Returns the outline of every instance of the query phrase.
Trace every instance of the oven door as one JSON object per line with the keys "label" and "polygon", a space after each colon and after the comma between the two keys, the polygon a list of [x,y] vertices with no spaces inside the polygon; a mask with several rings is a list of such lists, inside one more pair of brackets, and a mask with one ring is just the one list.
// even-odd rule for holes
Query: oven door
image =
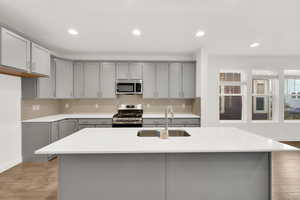
{"label": "oven door", "polygon": [[134,94],[135,92],[135,83],[116,83],[116,94]]}

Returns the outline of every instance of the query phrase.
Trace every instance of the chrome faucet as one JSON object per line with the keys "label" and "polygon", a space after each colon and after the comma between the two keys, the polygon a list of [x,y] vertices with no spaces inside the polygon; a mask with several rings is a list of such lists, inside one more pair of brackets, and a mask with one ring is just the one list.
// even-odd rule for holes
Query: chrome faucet
{"label": "chrome faucet", "polygon": [[167,106],[165,110],[165,121],[166,119],[165,124],[165,133],[167,138],[169,135],[168,131],[169,123],[169,114],[171,114],[171,121],[174,117],[174,114],[172,106]]}

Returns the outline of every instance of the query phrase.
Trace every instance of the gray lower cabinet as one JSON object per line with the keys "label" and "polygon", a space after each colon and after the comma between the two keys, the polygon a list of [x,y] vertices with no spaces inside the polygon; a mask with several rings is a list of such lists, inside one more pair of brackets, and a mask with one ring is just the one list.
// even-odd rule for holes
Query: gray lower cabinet
{"label": "gray lower cabinet", "polygon": [[35,151],[49,144],[58,140],[59,138],[59,129],[58,122],[33,123],[29,122],[31,123],[22,123],[22,153],[23,161],[26,162],[44,162],[48,160],[51,156],[52,155],[38,155],[34,154]]}
{"label": "gray lower cabinet", "polygon": [[97,199],[112,200],[117,200],[121,199],[128,200],[219,200],[271,200],[271,165],[269,153],[262,152],[254,153],[245,152],[247,153],[167,153],[145,154],[141,153],[135,154],[93,154],[71,155],[61,155],[60,159],[59,178],[60,182],[58,192],[59,199],[66,200],[93,200]]}
{"label": "gray lower cabinet", "polygon": [[[169,127],[199,127],[201,126],[200,122],[200,118],[176,118],[174,119],[169,119]],[[165,119],[166,118],[144,118],[143,121],[143,127],[164,127],[166,122]]]}
{"label": "gray lower cabinet", "polygon": [[45,162],[53,157],[53,155],[38,155],[34,154],[35,151],[62,138],[67,136],[77,131],[78,127],[77,120],[71,119],[68,119],[55,122],[22,122],[22,156],[24,162]]}
{"label": "gray lower cabinet", "polygon": [[78,130],[78,120],[76,119],[66,119],[58,122],[59,124],[59,135],[60,139],[70,135]]}
{"label": "gray lower cabinet", "polygon": [[108,119],[79,119],[78,122],[79,126],[79,130],[86,128],[108,128],[112,127],[112,119],[110,118],[106,118]]}

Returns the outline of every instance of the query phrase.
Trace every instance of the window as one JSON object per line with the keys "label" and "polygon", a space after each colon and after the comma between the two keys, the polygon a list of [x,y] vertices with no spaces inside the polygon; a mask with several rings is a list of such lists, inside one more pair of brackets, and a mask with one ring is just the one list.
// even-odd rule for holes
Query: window
{"label": "window", "polygon": [[243,87],[244,83],[242,81],[241,73],[239,72],[221,72],[219,76],[220,80],[219,97],[219,106],[220,114],[219,119],[222,120],[242,120],[243,95]]}
{"label": "window", "polygon": [[273,86],[273,80],[271,79],[266,79],[268,78],[262,79],[263,78],[258,79],[254,78],[252,81],[252,120],[272,120],[272,112],[273,104],[272,106],[273,92],[272,94]]}
{"label": "window", "polygon": [[253,70],[252,73],[252,120],[273,120],[274,98],[275,91],[275,86],[278,85],[278,76],[279,75],[274,72],[265,70]]}
{"label": "window", "polygon": [[300,71],[292,70],[285,70],[285,92],[284,111],[284,119],[287,120],[300,120]]}

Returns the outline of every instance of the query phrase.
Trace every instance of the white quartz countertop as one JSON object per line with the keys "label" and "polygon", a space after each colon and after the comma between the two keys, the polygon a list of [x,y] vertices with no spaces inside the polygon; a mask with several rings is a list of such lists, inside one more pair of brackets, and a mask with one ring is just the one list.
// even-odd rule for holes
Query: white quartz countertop
{"label": "white quartz countertop", "polygon": [[112,118],[113,116],[114,115],[109,113],[107,114],[90,114],[86,113],[88,114],[65,114],[51,115],[43,117],[26,120],[21,121],[24,122],[52,122],[61,120],[66,119],[70,119],[75,118],[73,119],[80,118]]}
{"label": "white quartz countertop", "polygon": [[[191,114],[176,114],[175,112],[174,117],[175,118],[200,118],[200,116],[199,115]],[[165,114],[164,113],[158,114],[149,114],[145,113],[144,115],[143,113],[143,118],[164,118],[165,116]]]}
{"label": "white quartz countertop", "polygon": [[[105,114],[97,114],[87,113],[83,113],[81,114],[65,114],[53,115],[37,118],[26,120],[21,121],[24,122],[52,122],[61,120],[65,119],[80,118],[112,118],[114,114],[110,113]],[[200,116],[193,114],[176,114],[175,113],[174,118],[200,118]],[[160,114],[143,114],[143,118],[164,118],[164,114],[162,113]]]}
{"label": "white quartz countertop", "polygon": [[275,141],[264,137],[247,132],[237,128],[225,127],[209,127],[205,128],[176,128],[185,130],[192,136],[188,137],[170,137],[167,139],[161,139],[157,137],[138,137],[137,134],[138,130],[145,129],[154,129],[152,128],[89,128],[83,129],[69,136],[36,151],[37,154],[95,154],[118,153],[177,153],[200,152],[262,152],[285,151],[297,151],[297,148],[284,144]]}

